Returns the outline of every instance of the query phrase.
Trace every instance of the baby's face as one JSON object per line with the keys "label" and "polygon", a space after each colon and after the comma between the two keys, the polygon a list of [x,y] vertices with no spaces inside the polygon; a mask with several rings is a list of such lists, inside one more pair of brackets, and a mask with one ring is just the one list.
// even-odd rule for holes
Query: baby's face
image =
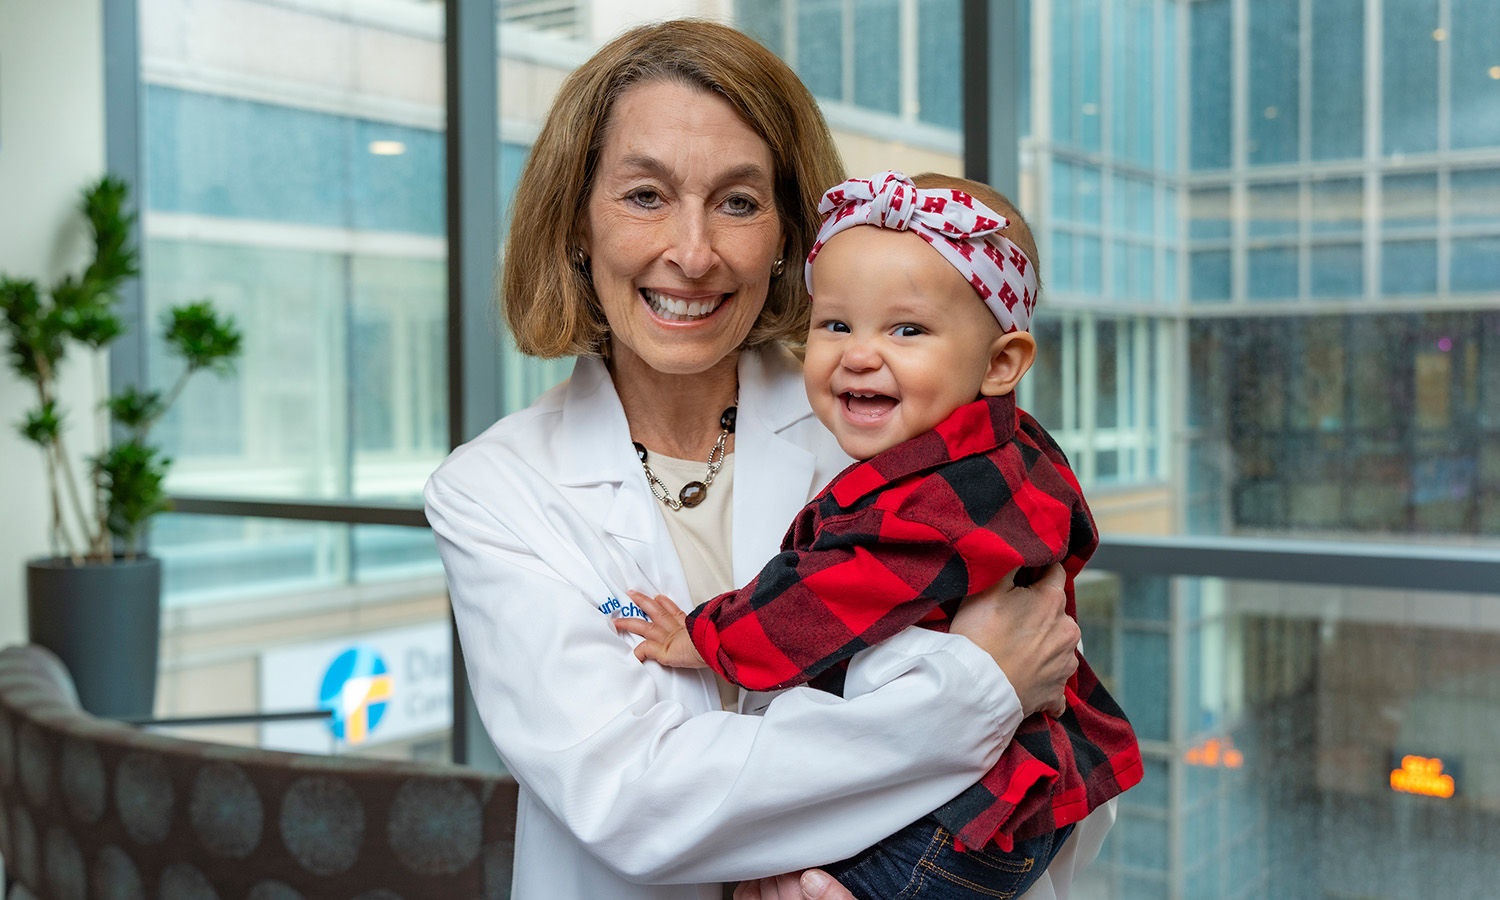
{"label": "baby's face", "polygon": [[849,456],[864,460],[936,426],[960,406],[976,399],[988,368],[992,343],[1002,334],[1000,326],[964,277],[916,234],[860,225],[836,235],[823,246],[812,267],[813,304],[804,370],[806,388],[813,410]]}

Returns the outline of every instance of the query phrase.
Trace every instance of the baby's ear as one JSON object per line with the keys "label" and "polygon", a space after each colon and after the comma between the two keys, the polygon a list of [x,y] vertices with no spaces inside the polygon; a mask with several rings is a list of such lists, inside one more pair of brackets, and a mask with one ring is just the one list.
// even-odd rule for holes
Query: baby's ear
{"label": "baby's ear", "polygon": [[982,396],[1003,396],[1011,392],[1033,364],[1036,354],[1036,341],[1028,331],[1012,331],[996,338],[990,345],[989,363],[980,390]]}

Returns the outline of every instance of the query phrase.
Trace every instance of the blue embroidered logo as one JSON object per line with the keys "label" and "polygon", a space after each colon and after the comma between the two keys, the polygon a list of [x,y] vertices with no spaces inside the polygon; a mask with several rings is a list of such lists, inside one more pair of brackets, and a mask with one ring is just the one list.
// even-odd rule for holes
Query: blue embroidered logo
{"label": "blue embroidered logo", "polygon": [[623,602],[617,598],[609,597],[606,602],[598,606],[599,611],[607,615],[613,615],[617,614],[621,617],[649,618],[633,601],[627,600]]}

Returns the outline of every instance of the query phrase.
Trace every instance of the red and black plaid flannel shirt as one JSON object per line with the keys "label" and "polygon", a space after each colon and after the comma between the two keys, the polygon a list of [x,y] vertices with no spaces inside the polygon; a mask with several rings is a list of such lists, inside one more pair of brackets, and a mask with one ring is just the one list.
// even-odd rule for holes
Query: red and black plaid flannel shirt
{"label": "red and black plaid flannel shirt", "polygon": [[[805,682],[837,691],[848,657],[918,622],[945,630],[963,597],[990,587],[1018,566],[1021,584],[1058,561],[1066,568],[1067,613],[1076,618],[1074,578],[1098,545],[1095,525],[1064,454],[1041,427],[1008,396],[982,399],[961,407],[935,428],[843,471],[796,517],[777,556],[745,587],[718,597],[688,615],[688,629],[705,662],[728,680],[754,690],[774,690]],[[967,847],[983,847],[992,840],[1007,852],[1014,842],[1070,825],[1140,780],[1142,764],[1135,736],[1125,716],[1080,655],[1078,671],[1067,687],[1068,711],[1058,719],[1038,714],[1025,719],[998,763],[977,783],[934,814]]]}

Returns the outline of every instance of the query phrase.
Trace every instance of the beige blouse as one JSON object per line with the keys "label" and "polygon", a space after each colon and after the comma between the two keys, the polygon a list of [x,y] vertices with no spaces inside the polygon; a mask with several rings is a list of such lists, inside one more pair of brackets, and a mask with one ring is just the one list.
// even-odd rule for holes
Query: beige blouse
{"label": "beige blouse", "polygon": [[[685,574],[692,597],[671,598],[685,608],[691,609],[718,595],[738,587],[733,581],[731,521],[734,455],[726,454],[722,467],[709,487],[702,503],[696,507],[673,510],[661,503],[661,510]],[[703,480],[706,462],[675,459],[653,453],[649,458],[651,469],[673,497],[689,481]],[[718,677],[721,705],[725,710],[738,710],[739,688]]]}

